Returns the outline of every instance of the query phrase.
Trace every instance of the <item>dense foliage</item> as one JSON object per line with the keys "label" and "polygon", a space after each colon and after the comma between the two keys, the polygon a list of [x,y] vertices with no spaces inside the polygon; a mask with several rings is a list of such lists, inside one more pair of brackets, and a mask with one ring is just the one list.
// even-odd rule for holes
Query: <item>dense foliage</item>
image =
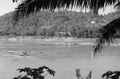
{"label": "dense foliage", "polygon": [[81,74],[81,73],[80,69],[76,69],[75,71],[77,79],[92,79],[92,71],[90,70],[87,76],[83,77]]}
{"label": "dense foliage", "polygon": [[[92,13],[84,13],[86,14],[79,12],[64,11],[60,12],[45,11],[41,11],[36,13],[35,13],[28,15],[30,16],[25,17],[21,20],[14,26],[11,21],[12,19],[13,12],[6,14],[0,17],[0,35],[3,36],[5,35],[10,36],[40,36],[51,37],[55,36],[60,37],[67,37],[90,38],[95,38],[100,36],[99,30],[101,27],[99,26],[102,26],[108,23],[119,16],[120,15],[119,12],[108,14],[110,15],[102,16],[98,16],[94,17],[93,18]],[[95,21],[95,24],[92,24],[91,22],[92,20]]]}
{"label": "dense foliage", "polygon": [[102,73],[102,78],[107,79],[119,79],[120,75],[120,71],[109,71],[105,72],[103,75]]}
{"label": "dense foliage", "polygon": [[[14,79],[45,79],[45,76],[49,74],[53,76],[55,76],[55,71],[45,66],[44,66],[37,68],[33,68],[27,67],[18,69],[19,73],[25,72],[24,73],[26,74],[22,75],[17,76],[19,77],[14,77]],[[47,74],[43,75],[41,75],[45,72],[44,69],[47,71]]]}

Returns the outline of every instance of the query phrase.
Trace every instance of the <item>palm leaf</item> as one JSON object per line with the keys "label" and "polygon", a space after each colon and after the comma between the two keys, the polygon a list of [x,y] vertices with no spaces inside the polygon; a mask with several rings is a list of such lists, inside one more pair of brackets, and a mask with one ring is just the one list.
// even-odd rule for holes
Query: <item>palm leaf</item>
{"label": "palm leaf", "polygon": [[104,28],[100,29],[101,33],[101,37],[96,41],[96,44],[94,49],[94,53],[101,52],[102,49],[105,44],[109,44],[108,45],[113,42],[113,41],[115,37],[115,35],[118,35],[116,34],[120,32],[120,17],[114,20],[108,24],[102,27]]}
{"label": "palm leaf", "polygon": [[116,7],[120,7],[120,2],[119,2],[114,6]]}
{"label": "palm leaf", "polygon": [[[108,4],[112,4],[117,3],[115,2],[120,0],[22,0],[21,2],[15,10],[14,14],[13,15],[13,20],[16,21],[17,21],[21,18],[23,18],[23,17],[28,15],[34,12],[46,9],[49,10],[55,10],[56,8],[60,9],[58,8],[63,8],[63,7],[67,8],[75,6],[81,6],[83,8],[90,8],[92,10],[97,6],[94,4],[99,4],[97,5],[98,9],[103,7],[107,5]],[[16,2],[20,0],[18,0],[13,0],[13,2]]]}
{"label": "palm leaf", "polygon": [[20,0],[11,0],[14,2],[18,2]]}

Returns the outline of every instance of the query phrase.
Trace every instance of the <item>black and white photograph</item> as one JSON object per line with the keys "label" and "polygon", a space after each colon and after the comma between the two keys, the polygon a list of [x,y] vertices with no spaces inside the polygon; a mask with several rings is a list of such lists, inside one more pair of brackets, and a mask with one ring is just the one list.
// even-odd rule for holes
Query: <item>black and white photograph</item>
{"label": "black and white photograph", "polygon": [[120,0],[0,0],[0,79],[120,79]]}

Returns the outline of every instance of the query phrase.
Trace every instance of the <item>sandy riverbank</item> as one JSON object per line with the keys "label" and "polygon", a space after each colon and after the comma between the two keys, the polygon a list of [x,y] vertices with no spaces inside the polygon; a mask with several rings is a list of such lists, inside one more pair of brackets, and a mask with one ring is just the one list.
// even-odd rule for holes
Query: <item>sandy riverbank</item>
{"label": "sandy riverbank", "polygon": [[[75,38],[71,37],[67,38],[58,37],[50,38],[34,37],[24,37],[18,36],[20,37],[1,37],[0,40],[1,44],[3,42],[9,41],[7,42],[24,42],[29,43],[33,42],[34,43],[44,44],[48,44],[63,45],[94,45],[96,41],[97,38]],[[116,46],[120,45],[120,39],[116,39],[114,43],[113,43],[110,45]]]}

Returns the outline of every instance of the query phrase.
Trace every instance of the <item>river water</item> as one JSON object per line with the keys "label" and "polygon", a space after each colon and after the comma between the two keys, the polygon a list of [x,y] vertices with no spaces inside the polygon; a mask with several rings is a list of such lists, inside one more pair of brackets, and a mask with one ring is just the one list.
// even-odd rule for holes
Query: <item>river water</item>
{"label": "river water", "polygon": [[[19,51],[24,51],[36,53],[35,58],[36,56],[39,59],[47,60],[47,63],[43,62],[46,64],[50,66],[55,66],[55,67],[59,74],[56,77],[56,79],[61,79],[65,78],[68,79],[72,79],[70,75],[73,75],[74,77],[73,72],[74,72],[73,69],[78,67],[84,70],[92,70],[97,73],[94,73],[94,79],[100,77],[100,75],[104,72],[108,70],[120,70],[120,46],[113,46],[105,47],[101,53],[97,53],[94,59],[93,57],[92,59],[91,55],[93,52],[93,46],[91,45],[63,45],[45,44],[34,43],[12,42],[5,42],[0,44],[0,50]],[[11,62],[15,64],[14,66],[10,65],[12,66],[8,67],[12,69],[8,71],[11,72],[15,67],[16,64],[16,68],[18,64],[20,65],[22,64],[17,62]],[[26,61],[26,62],[30,64],[33,63],[40,65],[36,62],[27,62],[30,60],[24,60],[24,61],[20,60],[19,62],[23,62],[22,63]],[[10,64],[9,61],[5,61],[4,65],[8,65]],[[70,72],[70,74],[65,74],[67,75],[62,74],[63,71],[67,73]],[[37,53],[40,53],[44,55],[39,55]],[[5,79],[5,77],[1,76],[0,78],[4,78]],[[41,61],[43,60],[40,60],[41,64],[42,63]],[[63,70],[59,69],[62,68],[63,68]],[[5,60],[7,60],[6,58]],[[31,59],[30,61],[32,61]],[[2,60],[1,62],[3,62]],[[6,73],[5,71],[4,73]],[[47,64],[48,63],[50,64]]]}
{"label": "river water", "polygon": [[[48,44],[33,43],[17,42],[5,42],[3,43],[0,44],[0,48],[1,52],[2,50],[17,51],[28,51],[28,52],[32,51],[36,51],[50,54],[54,53],[58,54],[62,53],[61,54],[63,53],[67,55],[76,55],[76,54],[82,57],[89,57],[90,55],[93,51],[93,46],[91,45],[64,45],[60,44],[62,45]],[[106,47],[104,47],[105,49],[104,48],[100,55],[99,53],[97,54],[96,55],[100,56],[98,55],[116,56],[120,56],[120,46],[110,46]]]}

